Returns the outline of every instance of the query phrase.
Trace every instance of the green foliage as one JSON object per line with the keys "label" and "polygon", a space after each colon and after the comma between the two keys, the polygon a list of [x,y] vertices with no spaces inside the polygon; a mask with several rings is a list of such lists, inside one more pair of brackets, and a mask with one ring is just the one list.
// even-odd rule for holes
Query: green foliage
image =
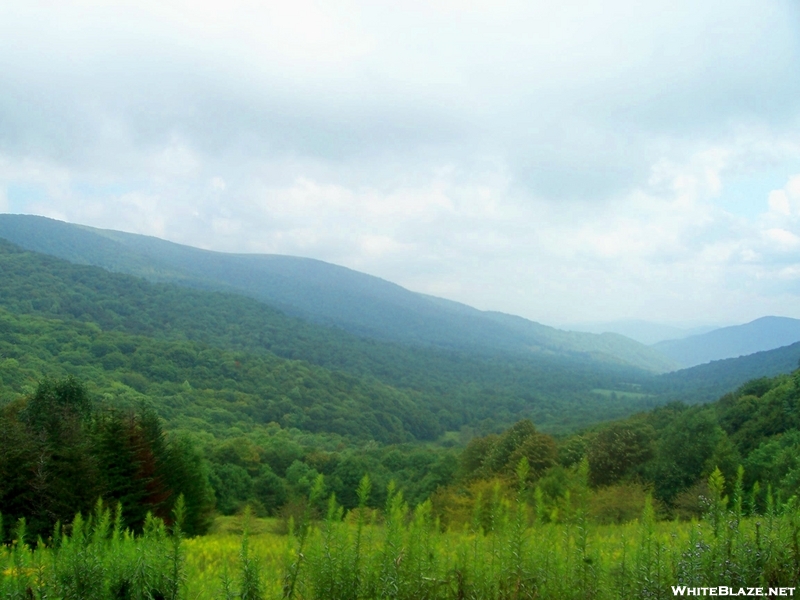
{"label": "green foliage", "polygon": [[589,475],[590,483],[595,486],[602,486],[616,483],[651,459],[654,453],[653,446],[655,432],[651,425],[633,422],[613,424],[600,430],[589,446],[588,451]]}
{"label": "green foliage", "polygon": [[[497,476],[507,477],[513,464],[524,454],[531,466],[531,480],[535,482],[536,512],[541,520],[564,521],[577,515],[576,494],[590,495],[590,517],[603,522],[623,522],[642,509],[643,498],[652,490],[660,512],[679,518],[698,518],[715,492],[711,482],[728,481],[721,497],[730,495],[739,515],[767,511],[767,489],[772,490],[772,504],[784,505],[800,493],[800,420],[800,370],[791,375],[752,381],[715,403],[702,407],[670,404],[625,420],[601,425],[559,440],[557,466],[550,442],[543,446],[541,436],[530,422],[520,422],[501,434],[473,438],[461,454],[457,481],[453,485],[454,490],[461,489],[463,493],[440,493],[436,504],[441,507],[443,498],[462,509],[443,510],[449,518],[473,505],[476,495],[468,490],[477,477],[488,481]],[[588,466],[588,483],[595,489],[589,492],[582,486],[580,472],[583,458]],[[529,452],[531,444],[549,449],[546,453]],[[547,457],[540,470],[536,468],[535,456]]]}
{"label": "green foliage", "polygon": [[500,435],[490,435],[472,439],[462,453],[461,457],[460,472],[461,476],[467,479],[477,477],[490,478],[499,475],[507,477],[513,477],[515,470],[523,459],[528,466],[526,477],[532,482],[556,464],[558,452],[555,440],[550,436],[538,432],[530,420],[521,420]]}
{"label": "green foliage", "polygon": [[45,252],[80,264],[93,264],[117,272],[131,273],[151,280],[175,282],[181,285],[235,292],[266,302],[307,319],[336,326],[360,336],[395,341],[417,346],[464,350],[472,354],[503,353],[526,356],[533,352],[563,356],[590,356],[592,360],[631,364],[656,371],[667,370],[675,365],[650,348],[619,335],[567,332],[502,313],[483,312],[460,304],[411,292],[389,282],[344,268],[310,259],[285,256],[222,254],[179,245],[154,238],[119,232],[91,229],[30,215],[0,215],[0,235],[30,249]]}
{"label": "green foliage", "polygon": [[[213,506],[213,495],[207,480],[204,461],[189,440],[178,436],[166,437],[156,416],[146,409],[138,413],[103,410],[91,412],[87,389],[74,378],[42,382],[29,399],[0,408],[0,421],[9,435],[0,436],[0,511],[14,518],[26,517],[34,534],[43,535],[52,529],[56,521],[67,522],[78,512],[89,513],[98,497],[121,508],[125,526],[141,532],[150,513],[168,520],[181,494],[182,529],[192,535],[206,531]],[[49,419],[48,411],[57,415],[57,420]]]}
{"label": "green foliage", "polygon": [[[728,458],[716,456],[718,450],[727,448],[725,442],[727,437],[724,431],[717,423],[714,414],[708,410],[691,410],[681,414],[661,432],[656,448],[656,455],[651,467],[651,477],[655,484],[656,496],[665,501],[671,501],[681,491],[702,477],[707,476],[719,464],[717,459]],[[731,466],[735,469],[736,461]]]}
{"label": "green foliage", "polygon": [[54,381],[46,379],[38,384],[36,391],[30,398],[22,416],[23,420],[32,428],[37,431],[44,431],[50,436],[57,436],[59,427],[64,423],[75,419],[84,420],[91,415],[91,404],[85,387],[73,377],[68,376],[62,380]]}
{"label": "green foliage", "polygon": [[49,545],[40,539],[34,548],[28,541],[24,519],[19,520],[11,546],[0,546],[0,597],[11,599],[46,598],[59,598],[81,600],[106,600],[110,598],[126,598],[141,600],[156,598],[175,600],[182,598],[184,555],[179,530],[174,528],[171,540],[163,521],[150,517],[141,536],[136,537],[122,530],[120,524],[103,504],[98,504],[95,511],[85,518],[78,514],[71,523],[69,535],[56,530]]}
{"label": "green foliage", "polygon": [[[356,520],[343,519],[343,509],[330,495],[323,521],[310,521],[310,509],[289,537],[271,539],[266,556],[253,542],[246,523],[239,545],[236,583],[226,576],[228,561],[220,561],[220,539],[195,540],[188,551],[182,533],[183,501],[176,502],[173,525],[167,528],[162,520],[149,516],[139,537],[123,530],[121,520],[100,503],[88,517],[76,516],[66,534],[56,530],[51,542],[31,545],[24,518],[17,521],[11,545],[0,545],[0,597],[12,599],[43,598],[157,598],[210,600],[214,598],[396,599],[415,600],[420,598],[502,600],[531,597],[608,600],[619,598],[672,598],[672,586],[709,587],[725,584],[736,587],[796,587],[798,556],[796,542],[800,526],[794,501],[760,519],[748,518],[739,513],[738,502],[726,503],[724,475],[717,468],[709,478],[710,502],[706,520],[696,524],[658,523],[652,498],[645,496],[640,520],[613,527],[593,525],[581,508],[568,524],[531,523],[523,494],[528,476],[524,458],[515,469],[519,488],[511,501],[496,492],[488,503],[490,527],[464,530],[441,529],[427,501],[412,511],[394,487],[390,485],[380,527],[364,518],[372,484],[365,476],[358,486],[359,507]],[[318,502],[324,486],[320,475],[313,486],[309,506]],[[283,555],[284,579],[265,576],[276,568]],[[222,590],[206,584],[210,576],[223,579]]]}
{"label": "green foliage", "polygon": [[[185,532],[193,534],[207,529],[216,493],[218,510],[229,515],[249,507],[259,515],[276,515],[288,503],[300,507],[321,474],[343,511],[359,507],[358,485],[366,472],[375,486],[369,508],[386,505],[388,481],[395,480],[411,511],[433,496],[432,513],[452,523],[468,523],[475,513],[491,529],[504,501],[514,503],[518,465],[527,462],[526,495],[540,521],[577,523],[583,518],[626,521],[650,488],[669,515],[698,513],[703,482],[718,468],[728,482],[725,492],[747,511],[767,511],[769,488],[774,507],[784,506],[800,489],[800,468],[797,463],[800,390],[797,375],[752,381],[709,407],[669,406],[557,440],[533,426],[573,428],[578,424],[624,414],[660,400],[641,391],[642,374],[577,358],[474,355],[368,341],[293,319],[259,303],[240,297],[153,284],[20,251],[0,242],[0,427],[0,509],[14,518],[25,515],[31,532],[47,531],[56,518],[68,522],[77,510],[88,511],[98,496],[123,505],[123,525],[143,530],[148,510],[168,522],[179,492],[186,498]],[[468,443],[463,453],[419,442],[436,439],[447,428],[447,444]],[[738,463],[745,465],[740,491],[734,491]],[[629,390],[598,396],[595,390]],[[623,503],[624,489],[631,491],[631,504]],[[441,509],[445,497],[454,509]]]}
{"label": "green foliage", "polygon": [[[285,315],[257,301],[231,294],[213,293],[162,285],[23,251],[0,240],[0,319],[7,318],[0,328],[12,335],[0,342],[0,394],[23,391],[24,386],[47,375],[73,374],[134,398],[137,393],[160,399],[159,413],[169,421],[179,409],[198,406],[203,414],[181,414],[185,419],[201,419],[215,429],[241,422],[264,424],[274,421],[284,426],[391,442],[436,438],[444,431],[479,425],[486,432],[526,417],[543,426],[562,429],[624,414],[653,404],[654,398],[598,398],[592,389],[619,387],[621,381],[637,381],[645,375],[638,371],[575,356],[485,354],[401,345],[359,338],[338,329],[310,324]],[[269,399],[266,407],[256,400]]]}
{"label": "green foliage", "polygon": [[620,483],[599,489],[590,497],[589,516],[595,522],[603,524],[619,524],[633,521],[641,516],[648,501],[652,503],[652,497],[648,490],[642,484],[634,483]]}

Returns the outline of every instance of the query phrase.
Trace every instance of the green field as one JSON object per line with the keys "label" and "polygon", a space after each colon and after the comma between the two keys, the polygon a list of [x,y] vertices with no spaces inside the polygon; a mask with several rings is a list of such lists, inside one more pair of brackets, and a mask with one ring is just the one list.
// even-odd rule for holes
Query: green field
{"label": "green field", "polygon": [[[11,545],[0,548],[0,590],[3,598],[153,598],[220,599],[291,598],[318,599],[399,598],[484,599],[519,598],[673,598],[672,586],[754,588],[796,587],[800,571],[800,513],[792,501],[779,513],[771,503],[764,515],[745,516],[745,498],[739,481],[735,497],[723,496],[724,481],[718,470],[709,479],[708,509],[702,520],[687,522],[656,521],[652,503],[648,500],[640,518],[621,525],[599,525],[589,520],[586,506],[578,499],[573,515],[560,524],[543,522],[535,507],[526,502],[524,484],[510,498],[497,483],[491,496],[478,503],[472,522],[458,528],[443,528],[428,500],[411,511],[400,494],[390,490],[383,511],[366,509],[370,485],[366,476],[359,487],[360,507],[346,514],[331,496],[324,515],[313,519],[323,482],[318,480],[302,517],[289,520],[287,533],[276,533],[285,523],[242,516],[217,521],[210,535],[185,540],[178,525],[166,526],[158,519],[149,519],[140,537],[121,530],[121,520],[99,507],[87,521],[80,518],[47,541],[39,539],[34,546],[25,538],[24,521],[17,522]],[[521,460],[518,476],[524,483],[526,464]],[[179,502],[175,521],[181,521]]]}

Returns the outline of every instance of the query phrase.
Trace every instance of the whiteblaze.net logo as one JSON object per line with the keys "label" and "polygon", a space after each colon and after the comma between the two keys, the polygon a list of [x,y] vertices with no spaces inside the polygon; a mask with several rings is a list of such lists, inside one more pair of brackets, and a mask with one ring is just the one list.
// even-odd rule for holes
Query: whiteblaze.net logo
{"label": "whiteblaze.net logo", "polygon": [[794,596],[795,587],[771,587],[767,588],[755,587],[733,587],[727,586],[705,587],[677,586],[672,586],[672,591],[674,596],[744,596],[767,597]]}

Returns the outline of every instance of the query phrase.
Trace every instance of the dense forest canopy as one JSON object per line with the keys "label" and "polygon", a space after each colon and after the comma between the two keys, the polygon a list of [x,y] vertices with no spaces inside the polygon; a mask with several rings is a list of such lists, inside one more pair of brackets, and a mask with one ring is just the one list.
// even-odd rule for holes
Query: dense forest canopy
{"label": "dense forest canopy", "polygon": [[475,503],[496,485],[509,489],[524,458],[530,499],[545,520],[567,520],[577,499],[590,497],[597,520],[621,520],[638,514],[648,493],[653,493],[664,515],[697,515],[706,479],[716,470],[733,486],[740,465],[753,509],[793,496],[798,486],[798,373],[754,380],[713,403],[698,405],[740,385],[743,378],[789,370],[797,365],[797,345],[661,376],[579,355],[522,357],[502,352],[475,354],[362,339],[339,329],[307,323],[247,297],[150,282],[25,251],[0,240],[0,415],[4,435],[0,447],[0,512],[12,518],[26,516],[34,530],[44,532],[75,510],[87,512],[98,498],[124,506],[126,525],[140,529],[148,511],[167,519],[182,494],[190,516],[187,532],[204,532],[213,511],[231,515],[249,504],[261,516],[297,511],[320,475],[345,508],[358,506],[357,485],[366,472],[374,482],[373,506],[382,505],[389,482],[395,479],[412,505],[431,498],[445,523],[467,519]]}
{"label": "dense forest canopy", "polygon": [[[12,245],[0,243],[0,262],[5,276],[0,281],[0,308],[31,324],[34,317],[60,323],[60,329],[76,327],[83,333],[74,339],[62,332],[60,339],[74,346],[80,336],[94,349],[78,360],[79,347],[59,348],[57,340],[32,354],[50,351],[63,365],[71,355],[74,367],[94,364],[118,381],[124,375],[144,390],[138,374],[161,384],[188,382],[195,387],[220,389],[225,379],[241,383],[230,390],[241,391],[249,376],[259,376],[253,369],[234,378],[218,373],[214,385],[208,385],[208,374],[189,358],[211,348],[226,355],[228,363],[245,360],[265,361],[291,369],[300,368],[290,360],[304,361],[304,370],[318,377],[344,379],[361,388],[374,390],[376,400],[390,391],[394,398],[415,403],[424,414],[425,427],[433,427],[432,432],[411,432],[414,437],[431,438],[446,430],[455,430],[489,420],[489,428],[526,417],[552,429],[562,429],[628,413],[658,402],[645,394],[601,395],[592,390],[629,390],[647,374],[632,368],[597,363],[586,357],[539,356],[530,360],[511,355],[478,356],[451,351],[417,348],[357,338],[340,330],[312,325],[285,315],[261,303],[235,295],[190,290],[170,285],[158,284],[15,249]],[[140,360],[130,361],[141,344],[161,344],[158,351],[160,370],[146,370],[143,347],[139,352]],[[40,336],[28,335],[25,339],[43,343]],[[183,345],[183,359],[176,347]],[[192,380],[200,375],[202,386]],[[138,338],[123,341],[128,334]]]}
{"label": "dense forest canopy", "polygon": [[740,498],[744,512],[757,513],[795,501],[800,493],[800,369],[791,374],[753,380],[711,404],[690,406],[676,402],[622,420],[600,425],[557,439],[538,431],[531,421],[521,421],[499,435],[495,434],[473,438],[460,455],[458,473],[451,484],[437,491],[435,498],[444,515],[455,522],[468,521],[476,505],[491,487],[491,481],[499,481],[511,493],[516,487],[519,461],[524,458],[530,469],[527,473],[530,502],[545,520],[564,520],[588,502],[591,515],[602,522],[617,522],[640,517],[648,494],[653,496],[663,517],[696,518],[703,513],[711,496],[707,481],[716,473],[727,495]]}
{"label": "dense forest canopy", "polygon": [[539,431],[530,420],[522,420],[500,433],[474,437],[462,449],[439,446],[356,444],[300,437],[275,425],[260,435],[215,439],[164,432],[157,416],[147,406],[122,410],[91,399],[86,387],[72,377],[42,381],[33,393],[5,405],[0,412],[0,425],[5,434],[0,442],[0,512],[13,518],[26,517],[34,532],[47,533],[57,521],[67,522],[76,511],[88,513],[99,497],[108,505],[122,505],[125,525],[140,530],[149,511],[168,520],[178,497],[183,495],[187,509],[186,531],[194,534],[206,531],[213,510],[230,515],[248,504],[260,514],[278,514],[300,510],[318,479],[346,510],[359,506],[358,484],[367,473],[375,484],[370,506],[382,506],[391,481],[399,481],[405,496],[414,506],[430,498],[444,525],[455,526],[469,522],[489,496],[499,494],[514,497],[522,476],[528,501],[543,521],[567,522],[587,507],[590,516],[600,522],[621,522],[639,517],[650,495],[656,499],[659,515],[672,518],[699,517],[707,507],[710,478],[717,477],[725,492],[740,499],[743,511],[756,514],[791,501],[800,490],[800,372],[789,375],[754,380],[712,404],[693,406],[673,404],[558,438]]}

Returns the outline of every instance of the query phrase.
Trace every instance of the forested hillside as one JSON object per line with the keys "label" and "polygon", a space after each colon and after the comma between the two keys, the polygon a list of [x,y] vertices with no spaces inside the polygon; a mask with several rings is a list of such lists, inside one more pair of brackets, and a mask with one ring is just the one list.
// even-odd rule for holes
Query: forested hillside
{"label": "forested hillside", "polygon": [[[359,339],[338,329],[309,324],[241,296],[158,284],[25,251],[0,241],[0,398],[6,431],[17,431],[0,453],[0,473],[16,472],[41,449],[24,416],[28,404],[43,390],[72,376],[84,387],[93,407],[90,417],[77,419],[63,449],[58,435],[43,447],[58,465],[65,449],[88,464],[102,463],[95,431],[110,410],[122,420],[114,426],[138,440],[138,421],[150,413],[164,419],[165,444],[201,453],[204,466],[201,470],[215,494],[217,510],[229,515],[248,503],[265,515],[301,499],[318,474],[325,474],[332,490],[350,506],[358,480],[368,470],[376,482],[375,503],[381,503],[389,479],[399,480],[408,498],[421,500],[451,479],[456,468],[451,449],[477,433],[496,430],[521,418],[530,418],[551,431],[566,430],[602,419],[625,415],[649,405],[654,399],[640,395],[597,395],[595,389],[628,389],[629,382],[645,375],[638,370],[594,363],[586,358],[540,357],[536,362],[510,356],[474,356]],[[18,516],[20,495],[8,487],[0,512]],[[81,499],[84,504],[106,484],[95,480]],[[51,523],[39,518],[37,527],[44,531]],[[440,444],[427,448],[423,442],[436,440]],[[164,515],[172,505],[157,505]]]}
{"label": "forested hillside", "polygon": [[690,406],[676,402],[620,421],[601,425],[557,440],[537,430],[531,421],[521,421],[501,434],[474,438],[460,455],[458,477],[449,487],[438,492],[439,505],[450,520],[468,520],[475,503],[497,477],[513,488],[521,458],[531,467],[527,475],[532,501],[542,517],[560,521],[579,509],[580,498],[589,505],[589,513],[602,522],[618,522],[639,517],[649,493],[653,493],[663,517],[698,518],[706,509],[708,499],[713,496],[708,483],[716,477],[724,492],[739,500],[739,511],[763,513],[785,504],[800,493],[800,369],[791,374],[753,380],[710,404]]}
{"label": "forested hillside", "polygon": [[509,315],[482,312],[465,305],[412,292],[390,282],[345,268],[311,259],[274,255],[237,255],[206,251],[150,237],[79,226],[31,215],[0,215],[0,236],[22,247],[62,258],[74,263],[93,265],[158,281],[243,294],[262,301],[283,311],[321,324],[338,326],[358,336],[423,346],[490,354],[499,351],[527,356],[540,354],[566,356],[582,355],[598,361],[631,365],[656,372],[668,371],[677,365],[649,347],[616,334],[601,335],[563,331]]}
{"label": "forested hillside", "polygon": [[[204,345],[225,353],[240,352],[255,359],[282,362],[277,358],[306,361],[306,368],[316,372],[343,371],[370,390],[380,383],[387,389],[426,408],[424,420],[431,429],[423,438],[435,437],[440,432],[489,420],[488,428],[526,415],[549,427],[561,428],[611,417],[648,405],[648,397],[624,397],[614,400],[596,396],[594,389],[615,389],[646,376],[639,370],[595,363],[580,356],[573,359],[540,355],[535,361],[506,355],[484,356],[416,348],[356,338],[340,330],[312,325],[285,315],[258,302],[234,295],[196,291],[115,274],[20,250],[6,243],[0,245],[0,259],[4,275],[0,283],[0,307],[16,315],[27,315],[60,321],[66,329],[79,322],[95,324],[99,332],[143,336],[130,344],[133,349],[147,342],[194,344],[186,356],[196,355]],[[126,372],[137,368],[125,358],[132,353],[115,347],[107,351],[88,352],[85,360]],[[174,383],[193,382],[188,370],[169,374],[167,353],[160,379]],[[64,348],[51,344],[52,352],[64,361]],[[188,358],[183,361],[187,369],[199,369],[198,364]],[[220,377],[214,387],[225,388],[225,378]],[[114,356],[118,365],[106,356]]]}
{"label": "forested hillside", "polygon": [[[0,240],[0,416],[5,436],[0,451],[0,477],[10,478],[0,499],[0,513],[23,515],[33,484],[48,490],[47,501],[32,518],[42,532],[66,514],[59,490],[72,475],[86,479],[70,506],[87,506],[96,494],[146,505],[167,516],[179,492],[189,498],[196,531],[204,529],[212,503],[225,515],[250,505],[261,515],[297,510],[320,474],[345,508],[356,507],[358,481],[367,472],[377,484],[372,506],[383,503],[389,480],[396,479],[409,501],[420,502],[433,494],[445,520],[466,519],[468,505],[496,478],[509,479],[522,456],[528,461],[532,486],[548,519],[569,513],[570,497],[591,492],[598,519],[639,511],[650,485],[667,511],[698,511],[692,488],[718,466],[731,482],[739,462],[752,473],[778,456],[783,465],[769,475],[773,489],[785,495],[792,492],[797,375],[753,382],[718,402],[698,407],[678,403],[642,413],[673,398],[695,403],[717,390],[732,390],[740,377],[796,367],[797,346],[662,376],[581,356],[474,354],[360,339],[340,329],[311,324],[243,296],[160,284],[27,251]],[[128,440],[127,467],[113,481],[96,478],[108,461],[120,461],[108,445],[114,436]],[[47,457],[48,481],[25,480],[42,456]],[[65,411],[65,427],[47,425],[43,415]],[[629,420],[572,433],[579,428],[638,412]],[[125,471],[142,487],[126,488]],[[193,491],[184,484],[189,479],[200,483]],[[140,525],[141,510],[128,523]],[[72,411],[69,398],[81,399]]]}

